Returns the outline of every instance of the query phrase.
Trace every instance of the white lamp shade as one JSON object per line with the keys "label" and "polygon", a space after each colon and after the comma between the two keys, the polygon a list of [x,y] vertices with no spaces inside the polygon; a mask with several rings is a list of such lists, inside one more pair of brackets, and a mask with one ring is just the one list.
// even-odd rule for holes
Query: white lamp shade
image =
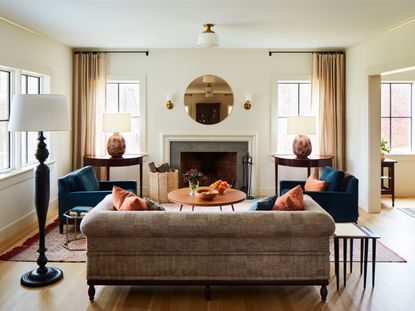
{"label": "white lamp shade", "polygon": [[117,133],[122,132],[130,132],[131,130],[131,117],[130,113],[104,113],[103,116],[103,131],[106,132],[112,133],[117,132]]}
{"label": "white lamp shade", "polygon": [[287,134],[292,135],[313,135],[316,133],[315,124],[315,117],[313,116],[297,116],[293,117],[288,117],[287,122]]}
{"label": "white lamp shade", "polygon": [[64,131],[70,129],[69,122],[69,118],[65,95],[35,94],[19,94],[14,96],[12,104],[9,125],[8,127],[9,131],[32,131],[36,132],[41,131]]}
{"label": "white lamp shade", "polygon": [[206,48],[217,47],[218,45],[218,37],[216,33],[212,32],[204,32],[200,34],[198,38],[198,46],[201,47]]}

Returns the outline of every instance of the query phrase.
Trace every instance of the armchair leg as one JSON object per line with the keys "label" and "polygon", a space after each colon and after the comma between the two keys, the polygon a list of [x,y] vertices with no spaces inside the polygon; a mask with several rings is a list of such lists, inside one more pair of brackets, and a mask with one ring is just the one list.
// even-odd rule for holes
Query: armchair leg
{"label": "armchair leg", "polygon": [[205,300],[208,301],[212,300],[211,299],[211,290],[209,285],[206,285],[205,288],[204,292],[205,296]]}
{"label": "armchair leg", "polygon": [[59,233],[62,234],[63,234],[63,223],[59,222]]}

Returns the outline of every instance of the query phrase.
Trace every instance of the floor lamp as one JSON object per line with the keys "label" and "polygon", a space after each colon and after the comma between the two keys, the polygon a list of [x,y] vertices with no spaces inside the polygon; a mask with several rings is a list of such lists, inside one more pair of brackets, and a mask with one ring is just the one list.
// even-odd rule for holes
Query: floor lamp
{"label": "floor lamp", "polygon": [[12,104],[9,125],[9,131],[18,132],[33,131],[39,133],[37,150],[35,155],[39,163],[35,170],[35,205],[37,214],[39,229],[39,256],[37,260],[38,268],[24,274],[21,278],[21,284],[30,287],[38,287],[50,285],[60,280],[63,276],[63,272],[57,268],[46,267],[47,262],[45,242],[45,232],[46,218],[49,204],[50,190],[50,176],[49,167],[44,163],[49,155],[46,145],[43,131],[60,131],[69,130],[69,125],[68,112],[65,97],[61,95],[15,95]]}

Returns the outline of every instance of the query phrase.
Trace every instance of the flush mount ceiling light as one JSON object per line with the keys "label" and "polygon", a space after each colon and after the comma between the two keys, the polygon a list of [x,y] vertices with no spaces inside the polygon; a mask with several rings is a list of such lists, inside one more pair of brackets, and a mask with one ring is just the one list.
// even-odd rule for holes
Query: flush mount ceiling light
{"label": "flush mount ceiling light", "polygon": [[218,47],[218,36],[212,29],[214,25],[215,24],[207,23],[203,25],[205,28],[203,32],[199,35],[198,40],[198,46],[204,48]]}

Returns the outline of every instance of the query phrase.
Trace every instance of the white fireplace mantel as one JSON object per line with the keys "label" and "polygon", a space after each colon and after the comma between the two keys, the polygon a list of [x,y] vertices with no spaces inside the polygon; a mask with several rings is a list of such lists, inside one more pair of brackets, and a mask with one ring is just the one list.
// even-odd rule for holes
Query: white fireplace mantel
{"label": "white fireplace mantel", "polygon": [[229,133],[211,134],[199,134],[195,133],[191,134],[169,134],[160,132],[160,137],[161,147],[160,149],[162,153],[161,157],[163,162],[170,162],[170,144],[175,141],[182,142],[188,141],[213,142],[248,142],[248,151],[252,157],[253,162],[252,175],[252,181],[251,190],[252,194],[256,194],[256,187],[257,165],[255,165],[257,162],[258,147],[257,143],[258,139],[258,133],[251,133],[233,134]]}

